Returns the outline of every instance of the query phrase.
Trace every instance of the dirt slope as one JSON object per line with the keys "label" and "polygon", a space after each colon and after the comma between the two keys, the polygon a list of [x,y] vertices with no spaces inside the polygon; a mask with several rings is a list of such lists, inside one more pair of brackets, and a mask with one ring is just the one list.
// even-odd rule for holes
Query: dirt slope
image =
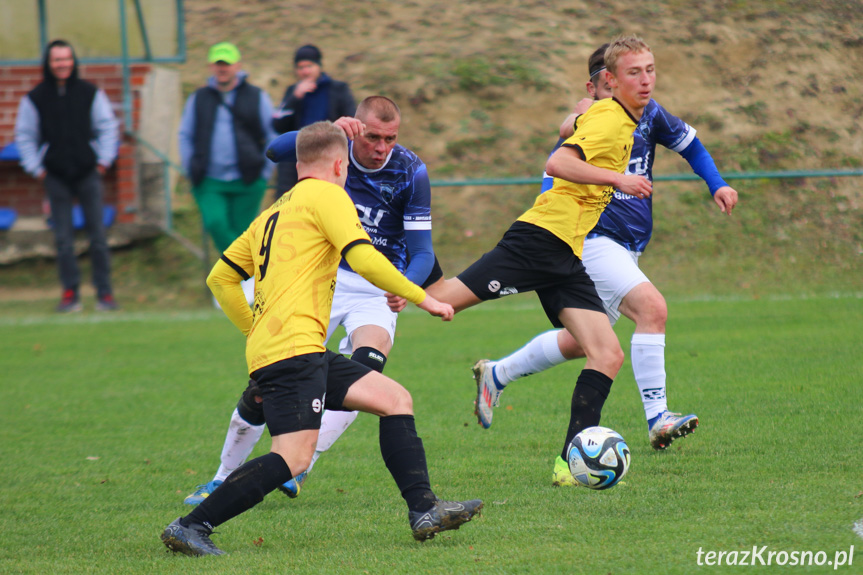
{"label": "dirt slope", "polygon": [[[597,45],[622,32],[637,32],[654,47],[658,70],[657,101],[694,126],[723,171],[849,168],[863,165],[863,3],[857,1],[746,2],[738,0],[639,2],[610,1],[603,4],[578,0],[559,2],[490,0],[458,3],[361,1],[186,0],[189,61],[181,67],[187,92],[204,82],[206,48],[215,41],[230,40],[239,45],[252,80],[267,89],[276,103],[292,79],[292,52],[303,43],[316,43],[324,53],[324,68],[335,78],[349,82],[358,98],[378,93],[393,97],[403,109],[401,142],[419,153],[428,165],[432,179],[539,176],[561,120],[583,94],[587,57]],[[741,205],[759,212],[750,229],[770,231],[788,250],[859,270],[863,248],[863,197],[860,177],[827,180],[784,181],[769,185],[740,182]],[[530,203],[536,189],[523,187],[435,188],[435,245],[458,264],[487,248],[513,218]],[[744,211],[734,225],[720,223],[702,187],[661,184],[656,203],[692,188],[706,216],[680,211],[685,225],[718,227],[718,236],[737,238],[740,254],[749,255]],[[674,153],[659,150],[656,174],[688,172],[688,167]],[[663,217],[675,217],[676,211],[658,207],[657,234],[663,234]],[[690,246],[671,242],[665,247],[676,253]]]}

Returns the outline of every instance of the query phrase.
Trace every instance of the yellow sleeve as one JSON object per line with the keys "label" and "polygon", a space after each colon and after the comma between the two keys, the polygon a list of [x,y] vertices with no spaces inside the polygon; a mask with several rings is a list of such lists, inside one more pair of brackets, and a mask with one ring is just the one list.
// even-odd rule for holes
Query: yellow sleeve
{"label": "yellow sleeve", "polygon": [[352,269],[378,288],[402,297],[415,304],[423,303],[426,295],[422,289],[408,280],[376,249],[370,243],[360,243],[348,248],[347,252],[342,254]]}
{"label": "yellow sleeve", "polygon": [[253,316],[241,286],[241,282],[253,276],[254,264],[250,248],[251,227],[232,243],[213,267],[207,278],[207,284],[217,300],[225,314],[244,335],[248,335],[253,322]]}

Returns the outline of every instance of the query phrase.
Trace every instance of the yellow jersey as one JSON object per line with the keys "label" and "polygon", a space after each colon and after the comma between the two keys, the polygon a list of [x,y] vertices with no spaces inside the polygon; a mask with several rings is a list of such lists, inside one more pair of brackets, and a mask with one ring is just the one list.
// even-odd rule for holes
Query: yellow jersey
{"label": "yellow jersey", "polygon": [[222,260],[244,277],[255,276],[255,298],[251,327],[247,333],[246,357],[250,373],[264,366],[299,355],[323,351],[332,304],[338,265],[343,253],[358,243],[371,243],[359,220],[356,208],[343,188],[321,180],[308,178],[303,180],[257,217],[247,230],[223,253]]}
{"label": "yellow jersey", "polygon": [[[568,244],[580,259],[585,236],[596,224],[601,214],[612,198],[615,187],[576,183],[554,177],[552,188],[538,196],[533,206],[517,219],[546,229]],[[597,101],[585,113],[576,118],[574,134],[561,145],[574,148],[584,161],[594,166],[623,173],[629,162],[633,141],[633,135],[637,122],[627,110],[614,98]]]}

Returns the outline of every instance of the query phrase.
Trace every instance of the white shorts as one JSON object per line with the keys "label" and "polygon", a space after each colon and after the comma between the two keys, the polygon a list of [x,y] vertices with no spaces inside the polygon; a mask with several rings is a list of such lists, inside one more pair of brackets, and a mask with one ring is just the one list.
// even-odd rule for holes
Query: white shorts
{"label": "white shorts", "polygon": [[595,285],[611,324],[614,325],[620,316],[619,306],[623,298],[636,286],[650,281],[637,265],[641,252],[633,252],[603,235],[595,238],[585,239],[582,260],[588,273]]}
{"label": "white shorts", "polygon": [[339,346],[339,352],[345,354],[352,353],[351,335],[357,329],[363,326],[372,325],[381,327],[389,333],[390,341],[394,341],[397,314],[390,311],[383,290],[376,287],[356,273],[339,268],[337,274],[336,285],[327,336],[327,342],[339,325],[344,325],[348,336],[343,338]]}

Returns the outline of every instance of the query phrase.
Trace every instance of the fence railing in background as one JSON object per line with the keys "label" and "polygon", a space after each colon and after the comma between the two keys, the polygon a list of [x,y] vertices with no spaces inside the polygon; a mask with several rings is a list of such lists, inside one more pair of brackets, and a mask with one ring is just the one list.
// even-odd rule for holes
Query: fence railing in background
{"label": "fence railing in background", "polygon": [[209,259],[209,248],[207,240],[207,234],[202,225],[202,237],[201,246],[198,246],[193,242],[173,229],[173,215],[171,181],[171,169],[185,178],[185,170],[178,164],[174,162],[163,152],[144,139],[137,132],[129,131],[125,133],[155,156],[162,164],[162,178],[163,194],[165,205],[165,216],[162,227],[165,233],[177,241],[187,250],[204,263],[205,267],[205,276],[209,271],[208,265]]}
{"label": "fence railing in background", "polygon": [[[202,244],[199,248],[190,240],[173,230],[172,209],[172,193],[170,187],[170,169],[185,177],[185,172],[182,167],[174,162],[161,151],[145,140],[137,132],[131,131],[126,133],[156,156],[163,164],[163,178],[165,209],[164,231],[207,265],[209,260],[207,236],[206,231],[202,229]],[[863,177],[863,169],[834,170],[821,170],[773,171],[743,172],[729,172],[721,174],[725,180],[786,179],[840,177]],[[434,180],[429,183],[433,187],[505,186],[524,185],[534,185],[539,187],[542,181],[540,176],[530,178],[485,178],[466,180]],[[693,173],[654,175],[654,181],[697,181],[702,179]]]}
{"label": "fence railing in background", "polygon": [[[818,178],[825,177],[846,177],[863,176],[863,169],[855,169],[851,170],[811,170],[789,171],[739,172],[731,172],[723,173],[722,177],[727,180],[780,179],[792,179],[812,177]],[[431,187],[499,186],[512,185],[541,185],[542,177],[533,177],[531,178],[493,178],[466,180],[445,180],[431,181]],[[676,174],[654,175],[654,181],[697,181],[702,179],[694,173]]]}

